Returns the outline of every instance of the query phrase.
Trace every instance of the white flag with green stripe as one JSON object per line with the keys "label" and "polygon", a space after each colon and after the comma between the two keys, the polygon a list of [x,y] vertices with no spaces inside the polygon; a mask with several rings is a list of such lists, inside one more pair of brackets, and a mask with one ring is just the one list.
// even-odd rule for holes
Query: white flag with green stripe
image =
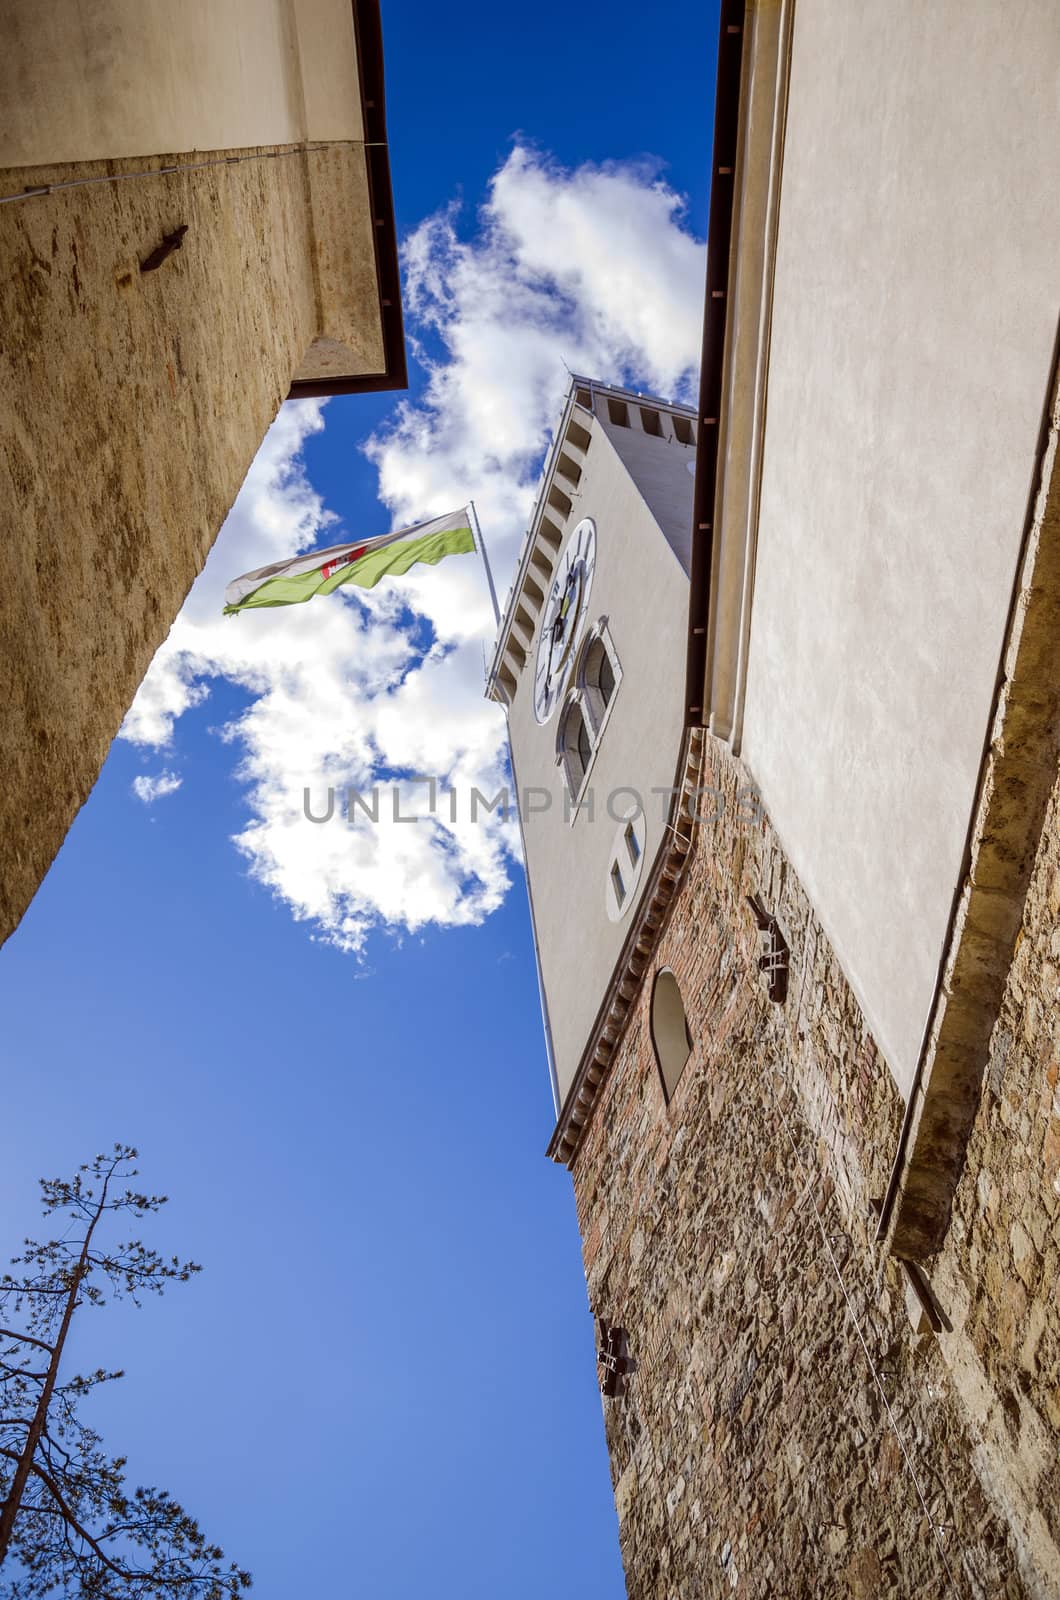
{"label": "white flag with green stripe", "polygon": [[254,608],[298,604],[318,595],[325,595],[348,583],[370,589],[385,576],[401,576],[417,563],[434,565],[449,555],[474,552],[475,543],[467,506],[453,513],[362,541],[330,547],[266,566],[233,580],[226,586],[224,614],[230,615]]}

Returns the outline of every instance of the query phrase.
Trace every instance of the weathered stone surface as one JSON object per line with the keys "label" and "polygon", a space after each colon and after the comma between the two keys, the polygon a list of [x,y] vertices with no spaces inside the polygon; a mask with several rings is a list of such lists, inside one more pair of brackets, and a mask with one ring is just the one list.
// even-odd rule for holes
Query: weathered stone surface
{"label": "weathered stone surface", "polygon": [[[164,637],[318,328],[320,310],[307,162],[317,162],[316,189],[346,196],[364,191],[364,153],[344,147],[63,190],[0,206],[0,419],[0,493],[6,522],[0,545],[0,738],[5,760],[0,796],[0,940],[15,926],[88,793],[155,650]],[[373,270],[343,257],[335,269],[350,272],[351,293],[370,294],[375,328],[379,327]],[[180,224],[188,228],[181,247],[156,270],[141,274],[139,263]],[[128,171],[143,163],[114,162],[78,169],[78,175]],[[26,171],[0,174],[0,193],[11,193],[26,183]],[[70,176],[65,169],[39,169],[33,176],[42,183]],[[338,330],[348,344],[356,333],[352,321]]]}
{"label": "weathered stone surface", "polygon": [[1060,913],[1054,892],[1060,861],[1060,787],[1055,786],[1038,846],[1013,960],[990,1046],[990,1062],[954,1200],[952,1224],[943,1249],[932,1265],[932,1281],[953,1327],[939,1338],[966,1410],[974,1417],[982,1470],[1010,1507],[1016,1536],[1026,1550],[1026,1562],[1052,1570],[1054,1591],[1060,1588],[1060,1409],[1054,1401],[1060,1379],[1060,1323],[1056,1279],[1060,1248],[1060,1103],[1056,1095],[1060,1056],[1060,1007],[1056,1004],[1053,949]]}
{"label": "weathered stone surface", "polygon": [[[905,1268],[876,1245],[872,1200],[884,1194],[903,1108],[847,983],[767,821],[752,829],[731,803],[747,774],[715,745],[707,776],[730,800],[716,826],[704,830],[654,962],[678,974],[695,1045],[671,1104],[666,1104],[649,1039],[650,973],[646,975],[573,1170],[592,1311],[625,1328],[637,1367],[624,1397],[603,1402],[631,1600],[699,1600],[703,1597],[1055,1596],[1060,1593],[1060,1316],[1055,1295],[1060,1154],[1057,1009],[1043,1004],[1056,911],[1049,908],[1060,857],[1057,793],[1045,827],[946,1248],[926,1271],[944,1331],[917,1334],[907,1313]],[[788,1004],[771,1006],[756,966],[761,947],[744,896],[755,891],[778,917],[792,951]],[[1037,1018],[1030,1043],[1023,1023],[1029,1006]]]}

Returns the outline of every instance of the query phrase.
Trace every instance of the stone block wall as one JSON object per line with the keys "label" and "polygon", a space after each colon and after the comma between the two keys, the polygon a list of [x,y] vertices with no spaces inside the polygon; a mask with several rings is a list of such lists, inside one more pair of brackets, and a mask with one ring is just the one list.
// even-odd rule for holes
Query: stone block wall
{"label": "stone block wall", "polygon": [[[0,502],[3,524],[0,540],[0,746],[5,754],[0,800],[0,941],[14,928],[91,787],[135,691],[201,566],[319,322],[305,152],[52,191],[0,206]],[[364,182],[361,150],[346,146],[319,157],[344,192]],[[155,271],[141,273],[140,264],[167,234],[184,225],[183,245]],[[78,167],[76,177],[127,173],[144,163],[114,162]],[[0,173],[0,194],[14,193],[27,182],[25,170]],[[72,176],[68,169],[34,169],[34,182],[56,182]]]}
{"label": "stone block wall", "polygon": [[[904,1108],[834,955],[766,819],[753,825],[735,800],[748,775],[724,750],[710,746],[705,781],[719,790],[718,818],[701,829],[692,862],[573,1167],[591,1310],[625,1332],[636,1368],[620,1397],[602,1400],[631,1600],[698,1600],[702,1597],[1053,1596],[1060,1594],[1055,1366],[1060,1317],[1049,1279],[1060,1239],[1047,1189],[1056,1173],[1055,1016],[1058,836],[1055,796],[1028,905],[1028,922],[996,1035],[999,1065],[985,1093],[946,1248],[925,1269],[943,1325],[929,1332],[903,1266],[876,1246],[873,1201],[884,1194]],[[648,1031],[651,972],[667,964],[680,979],[694,1050],[670,1104],[666,1105]],[[777,917],[792,951],[788,1001],[772,1004],[756,965],[762,946],[744,897],[756,892]]]}
{"label": "stone block wall", "polygon": [[952,1326],[939,1340],[968,1414],[973,1420],[982,1469],[1012,1512],[1014,1535],[1035,1566],[1053,1572],[1051,1594],[1060,1592],[1060,1100],[1060,784],[1053,790],[1000,1013],[991,1038],[990,1063],[955,1200],[949,1234],[931,1269],[932,1284]]}

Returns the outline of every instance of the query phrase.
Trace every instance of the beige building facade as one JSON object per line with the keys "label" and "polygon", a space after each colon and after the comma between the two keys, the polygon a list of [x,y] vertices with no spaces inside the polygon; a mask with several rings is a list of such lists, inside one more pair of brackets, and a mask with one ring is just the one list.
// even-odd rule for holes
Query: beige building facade
{"label": "beige building facade", "polygon": [[[754,524],[725,519],[720,538],[750,542],[754,576],[746,680],[735,710],[737,741],[844,964],[904,1098],[919,1058],[964,849],[1028,512],[1036,488],[1060,305],[1060,236],[1055,163],[1044,154],[1060,142],[1060,47],[1053,4],[1027,5],[1019,24],[997,5],[831,4],[812,2],[780,11],[779,28],[790,30],[778,182],[761,467]],[[737,255],[734,316],[741,316],[745,288]],[[782,697],[784,719],[769,714]]]}
{"label": "beige building facade", "polygon": [[354,16],[347,0],[230,0],[224,5],[188,0],[178,9],[155,0],[104,0],[89,7],[65,0],[41,8],[6,0],[1,12],[5,45],[0,71],[5,117],[0,140],[0,162],[7,169],[202,150],[282,146],[306,140],[364,140]]}
{"label": "beige building facade", "polygon": [[7,771],[0,816],[3,856],[0,938],[15,927],[92,784],[135,691],[201,566],[271,421],[285,399],[404,386],[405,358],[386,131],[380,8],[371,0],[250,0],[233,5],[31,4],[7,0],[0,15],[0,311],[4,328],[0,469],[6,524],[1,555],[5,611],[0,650],[0,712]]}
{"label": "beige building facade", "polygon": [[[489,691],[507,706],[558,1111],[549,1153],[573,1174],[629,1594],[643,1596],[1060,1596],[1060,1093],[1060,833],[1060,508],[1057,495],[1060,39],[1051,5],[967,6],[724,3],[721,18],[701,394],[694,412],[574,379],[498,639]],[[638,824],[600,811],[612,791],[645,801]],[[604,619],[611,667],[601,714],[599,637]],[[586,577],[585,521],[594,523],[592,582]],[[577,809],[595,778],[596,816]]]}

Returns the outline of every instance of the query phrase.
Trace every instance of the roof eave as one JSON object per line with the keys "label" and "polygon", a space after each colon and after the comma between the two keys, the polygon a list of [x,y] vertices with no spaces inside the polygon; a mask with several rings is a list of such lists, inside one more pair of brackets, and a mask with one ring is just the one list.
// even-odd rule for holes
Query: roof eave
{"label": "roof eave", "polygon": [[708,721],[704,694],[714,550],[714,522],[719,469],[720,416],[732,270],[731,252],[736,162],[740,123],[742,66],[746,0],[721,0],[703,327],[693,508],[692,548],[686,665],[685,724],[701,728]]}
{"label": "roof eave", "polygon": [[383,43],[379,0],[352,0],[364,131],[364,148],[385,364],[380,372],[321,379],[294,380],[286,399],[313,398],[408,388],[407,365],[402,310],[398,249],[386,125]]}

